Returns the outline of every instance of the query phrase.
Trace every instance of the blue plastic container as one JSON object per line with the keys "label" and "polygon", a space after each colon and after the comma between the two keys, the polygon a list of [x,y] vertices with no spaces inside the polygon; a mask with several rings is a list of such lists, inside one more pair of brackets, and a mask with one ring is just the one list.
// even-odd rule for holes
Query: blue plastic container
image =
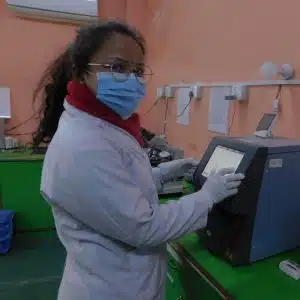
{"label": "blue plastic container", "polygon": [[12,245],[12,241],[14,233],[14,218],[15,214],[13,211],[5,210],[0,210],[0,254],[5,254],[11,249]]}

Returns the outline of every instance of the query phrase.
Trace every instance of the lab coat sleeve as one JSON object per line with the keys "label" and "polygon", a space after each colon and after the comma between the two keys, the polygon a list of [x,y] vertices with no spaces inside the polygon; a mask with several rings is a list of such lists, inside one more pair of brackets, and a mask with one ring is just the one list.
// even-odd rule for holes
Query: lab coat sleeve
{"label": "lab coat sleeve", "polygon": [[158,192],[162,190],[163,184],[161,177],[161,173],[159,168],[157,167],[153,167],[155,168],[152,168],[153,179]]}
{"label": "lab coat sleeve", "polygon": [[[101,153],[84,155],[84,158],[80,157],[76,160],[78,166],[80,166],[80,172],[74,172],[75,183],[78,188],[78,196],[70,201],[59,203],[63,208],[83,223],[97,231],[105,235],[118,240],[135,247],[150,247],[159,245],[178,238],[185,234],[201,228],[206,225],[207,215],[212,205],[212,200],[207,194],[199,192],[194,194],[183,197],[178,201],[161,205],[157,204],[153,205],[144,197],[139,188],[132,179],[122,160],[116,153],[102,151]],[[156,193],[153,197],[158,197]]]}

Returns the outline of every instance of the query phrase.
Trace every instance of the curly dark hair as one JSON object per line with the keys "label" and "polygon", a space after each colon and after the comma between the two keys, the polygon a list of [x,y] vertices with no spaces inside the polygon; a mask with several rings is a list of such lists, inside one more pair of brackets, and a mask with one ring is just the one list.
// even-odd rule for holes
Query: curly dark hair
{"label": "curly dark hair", "polygon": [[63,105],[67,92],[67,85],[70,80],[75,79],[82,80],[89,70],[89,64],[92,57],[104,44],[112,35],[117,33],[131,37],[141,48],[144,55],[146,51],[144,39],[139,32],[122,22],[114,21],[99,22],[82,27],[78,32],[75,39],[60,56],[51,63],[45,71],[34,92],[33,99],[35,101],[41,97],[41,103],[40,113],[41,117],[36,131],[33,135],[33,146],[38,147],[41,143],[48,144],[56,132],[58,126],[59,120],[64,109]]}

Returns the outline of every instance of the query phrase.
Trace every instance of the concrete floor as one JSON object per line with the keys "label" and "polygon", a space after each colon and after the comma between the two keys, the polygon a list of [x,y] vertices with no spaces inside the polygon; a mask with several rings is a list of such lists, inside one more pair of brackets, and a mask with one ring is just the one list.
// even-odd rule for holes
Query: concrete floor
{"label": "concrete floor", "polygon": [[0,300],[56,300],[57,296],[57,292],[63,268],[65,256],[65,252],[62,246],[58,240],[55,232],[29,233],[19,234],[14,237],[13,249],[8,255],[0,255]]}

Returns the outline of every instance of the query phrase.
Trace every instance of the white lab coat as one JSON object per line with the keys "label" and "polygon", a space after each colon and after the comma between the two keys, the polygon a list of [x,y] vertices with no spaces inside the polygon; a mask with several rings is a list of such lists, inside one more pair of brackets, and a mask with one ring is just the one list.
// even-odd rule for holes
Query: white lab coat
{"label": "white lab coat", "polygon": [[64,272],[58,296],[58,300],[163,300],[167,273],[167,262],[166,243],[205,226],[209,209],[213,201],[204,195],[194,194],[183,197],[178,201],[159,206],[157,190],[160,186],[159,168],[152,169],[146,154],[134,138],[124,131],[100,119],[91,116],[65,103],[66,109],[61,118],[58,129],[50,145],[45,158],[42,176],[41,190],[44,197],[52,206],[58,235],[67,251],[67,255]]}

